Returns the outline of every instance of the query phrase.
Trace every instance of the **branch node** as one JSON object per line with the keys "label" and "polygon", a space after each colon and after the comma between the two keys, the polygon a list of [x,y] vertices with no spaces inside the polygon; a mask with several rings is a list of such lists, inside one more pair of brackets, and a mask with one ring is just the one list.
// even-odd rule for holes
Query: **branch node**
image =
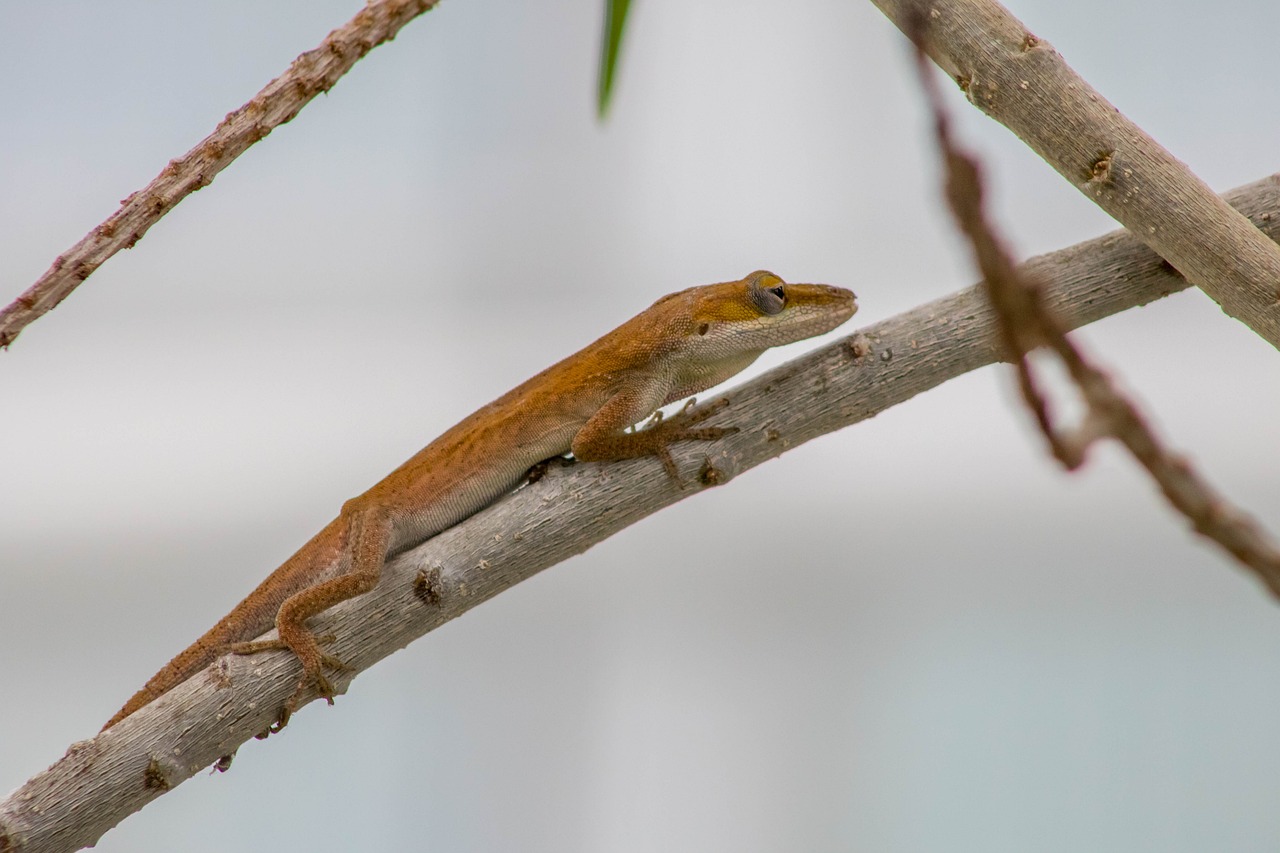
{"label": "branch node", "polygon": [[1115,150],[1107,149],[1098,154],[1088,168],[1086,175],[1087,182],[1095,184],[1108,184],[1112,182],[1112,166]]}
{"label": "branch node", "polygon": [[863,333],[858,333],[845,341],[845,348],[850,355],[855,359],[861,359],[871,353],[872,349],[872,344],[869,338]]}
{"label": "branch node", "polygon": [[704,457],[704,459],[697,476],[699,483],[706,487],[712,487],[720,485],[727,481],[722,471],[715,466],[710,457]]}
{"label": "branch node", "polygon": [[443,598],[444,588],[442,577],[441,567],[435,565],[428,570],[420,570],[415,577],[413,584],[413,594],[426,605],[438,606]]}
{"label": "branch node", "polygon": [[151,758],[144,772],[143,783],[145,788],[153,790],[166,791],[171,788],[168,774],[157,759]]}

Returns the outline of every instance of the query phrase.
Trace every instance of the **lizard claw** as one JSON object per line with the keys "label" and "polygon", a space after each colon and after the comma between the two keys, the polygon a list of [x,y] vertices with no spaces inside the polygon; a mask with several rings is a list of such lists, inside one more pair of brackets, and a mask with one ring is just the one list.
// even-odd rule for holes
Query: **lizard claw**
{"label": "lizard claw", "polygon": [[695,424],[705,420],[725,409],[730,404],[728,398],[721,398],[707,405],[701,410],[697,412],[691,412],[697,401],[695,396],[686,402],[677,416],[682,424]]}
{"label": "lizard claw", "polygon": [[297,686],[294,693],[281,709],[281,719],[273,730],[277,731],[286,724],[290,716],[299,708],[307,694],[312,691],[330,705],[334,705],[334,697],[337,691],[323,671],[327,668],[339,673],[352,671],[352,667],[331,655],[322,655],[319,662],[321,667],[313,671],[307,668]]}
{"label": "lizard claw", "polygon": [[[315,660],[303,661],[304,674],[293,696],[286,705],[290,711],[295,710],[310,687],[330,705],[334,705],[335,688],[324,673],[326,669],[339,674],[353,671],[352,667],[336,657],[322,652]],[[333,639],[329,638],[317,638],[322,641]]]}

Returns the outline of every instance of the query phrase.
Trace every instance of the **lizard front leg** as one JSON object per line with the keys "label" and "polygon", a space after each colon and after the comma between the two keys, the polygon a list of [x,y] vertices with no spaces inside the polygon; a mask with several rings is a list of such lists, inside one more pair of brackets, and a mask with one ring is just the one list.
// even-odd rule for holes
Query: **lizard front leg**
{"label": "lizard front leg", "polygon": [[669,446],[678,441],[711,441],[739,431],[737,427],[703,427],[695,426],[729,405],[722,399],[698,412],[690,412],[695,400],[689,400],[679,412],[667,418],[655,418],[647,427],[630,432],[624,430],[655,409],[665,395],[665,389],[643,387],[624,389],[616,394],[587,421],[574,438],[571,449],[576,458],[583,461],[617,460],[656,455],[673,481],[681,483]]}

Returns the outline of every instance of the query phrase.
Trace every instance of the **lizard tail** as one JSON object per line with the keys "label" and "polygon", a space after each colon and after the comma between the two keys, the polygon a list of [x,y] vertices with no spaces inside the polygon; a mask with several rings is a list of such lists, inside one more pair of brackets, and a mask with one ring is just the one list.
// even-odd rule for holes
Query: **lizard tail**
{"label": "lizard tail", "polygon": [[174,658],[149,680],[144,687],[135,693],[125,704],[103,727],[104,731],[165,693],[214,661],[219,655],[219,650],[227,644],[219,629],[224,625],[220,623]]}
{"label": "lizard tail", "polygon": [[103,731],[155,700],[203,669],[223,654],[234,643],[252,640],[270,629],[283,602],[295,593],[323,579],[328,570],[336,572],[342,537],[340,523],[336,520],[328,525],[266,579],[260,585],[207,632],[175,657],[150,679],[103,727]]}

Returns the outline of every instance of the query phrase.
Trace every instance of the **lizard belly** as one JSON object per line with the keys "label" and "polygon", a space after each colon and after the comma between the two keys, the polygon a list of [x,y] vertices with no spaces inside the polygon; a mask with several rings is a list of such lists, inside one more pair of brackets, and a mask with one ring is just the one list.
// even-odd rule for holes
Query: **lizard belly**
{"label": "lizard belly", "polygon": [[525,479],[530,467],[557,453],[539,444],[521,448],[522,452],[470,468],[464,477],[450,477],[446,471],[437,472],[436,482],[430,485],[431,500],[410,502],[410,511],[396,518],[388,555],[398,554],[421,543],[487,507],[518,487]]}

